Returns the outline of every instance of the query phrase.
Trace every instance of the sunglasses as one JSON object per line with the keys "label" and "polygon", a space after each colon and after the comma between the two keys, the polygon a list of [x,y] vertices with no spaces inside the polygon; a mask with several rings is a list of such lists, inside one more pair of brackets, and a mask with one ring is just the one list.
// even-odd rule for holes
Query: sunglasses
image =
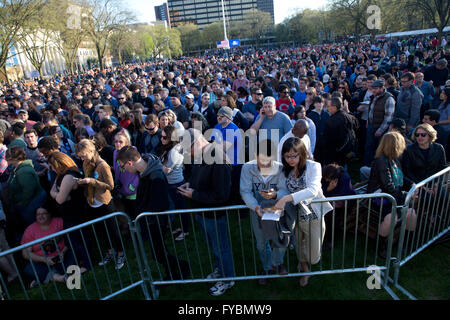
{"label": "sunglasses", "polygon": [[426,133],[415,133],[415,137],[420,137],[418,136],[425,137],[429,135]]}
{"label": "sunglasses", "polygon": [[345,87],[339,87],[339,89],[345,89]]}
{"label": "sunglasses", "polygon": [[161,139],[166,140],[168,139],[167,136],[165,136],[161,135]]}

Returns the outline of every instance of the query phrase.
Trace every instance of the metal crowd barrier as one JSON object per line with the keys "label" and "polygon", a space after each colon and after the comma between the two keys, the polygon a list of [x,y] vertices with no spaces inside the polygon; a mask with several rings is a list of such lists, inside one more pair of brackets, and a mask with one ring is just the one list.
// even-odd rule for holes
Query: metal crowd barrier
{"label": "metal crowd barrier", "polygon": [[[245,206],[235,206],[203,209],[177,210],[155,213],[142,213],[135,220],[137,236],[145,267],[144,280],[152,289],[153,298],[157,300],[159,293],[157,287],[161,285],[224,281],[248,280],[321,275],[354,272],[367,272],[369,267],[375,266],[382,272],[389,274],[390,263],[395,224],[391,222],[385,260],[377,256],[380,249],[380,237],[377,231],[382,221],[383,204],[390,212],[396,209],[396,201],[390,194],[378,194],[359,195],[331,198],[313,201],[320,204],[329,201],[334,209],[327,214],[328,230],[320,229],[320,238],[323,239],[326,233],[330,233],[331,247],[328,251],[320,245],[319,260],[315,265],[309,260],[309,272],[299,272],[298,261],[293,252],[297,244],[293,243],[288,247],[283,261],[289,274],[262,274],[263,268],[253,232],[253,227],[250,222],[251,218],[243,218],[243,212],[249,209]],[[232,258],[233,276],[207,279],[207,275],[212,273],[217,265],[224,267],[225,252],[219,252],[219,262],[214,254],[213,241],[219,242],[219,238],[228,240]],[[183,215],[189,215],[190,236],[180,243],[176,243],[171,235],[176,226],[183,228],[182,219]],[[217,232],[219,224],[225,234],[215,233],[210,241],[205,241],[202,225],[209,216],[214,215],[212,224]],[[155,230],[159,235],[143,239],[142,235],[150,233]],[[382,279],[382,285],[395,297],[387,285],[387,279]],[[174,269],[165,268],[175,256]],[[305,229],[311,231],[312,221],[308,221]],[[163,245],[165,250],[155,249],[155,242],[157,247]],[[159,251],[159,264],[152,257],[157,256]],[[379,199],[380,207],[375,204],[374,199]],[[309,242],[311,242],[312,233],[309,231]],[[384,204],[383,199],[389,200],[389,204]],[[221,214],[223,218],[219,220],[215,218]],[[183,275],[182,269],[189,271]],[[172,270],[178,275],[173,277]]]}
{"label": "metal crowd barrier", "polygon": [[[297,227],[293,239],[286,249],[283,262],[288,274],[263,274],[262,260],[266,258],[268,248],[273,247],[270,241],[259,242],[259,251],[247,206],[235,206],[201,209],[178,210],[155,213],[142,213],[133,221],[123,212],[114,213],[0,253],[0,258],[10,256],[19,278],[11,288],[0,274],[0,285],[5,299],[110,299],[139,287],[144,299],[157,299],[159,295],[158,285],[183,284],[236,280],[249,280],[334,274],[354,272],[366,272],[375,266],[382,274],[381,285],[395,299],[399,299],[389,286],[390,282],[411,298],[415,298],[398,284],[399,271],[402,266],[444,234],[450,230],[449,201],[448,194],[450,167],[415,185],[410,191],[402,209],[402,215],[397,223],[392,218],[386,240],[380,237],[379,230],[386,212],[395,212],[398,208],[395,200],[391,195],[382,193],[338,197],[316,200],[312,203],[322,205],[328,201],[334,208],[324,217],[325,229],[320,227],[313,240],[312,231],[314,221],[302,222],[303,231],[307,233],[310,242],[322,238],[318,253],[312,254],[310,245],[308,257],[317,256],[319,261],[308,261],[309,272],[299,271],[298,255],[302,256]],[[30,290],[22,268],[32,260],[29,255],[24,259],[20,254],[23,249],[49,241],[56,245],[58,237],[65,237],[66,246],[75,254],[75,264],[79,265],[80,249],[86,250],[90,268],[81,278],[81,290],[69,290],[65,284],[38,282],[38,287]],[[214,243],[220,243],[225,239],[229,240],[233,276],[210,279],[206,278],[218,265],[224,267],[224,255],[219,245],[214,256]],[[98,266],[108,248],[113,247],[114,235],[118,235],[120,246],[126,257],[125,266],[120,270],[115,270],[113,261],[109,265]],[[406,232],[408,208],[416,208],[417,222],[414,230]],[[189,236],[182,241],[175,241],[172,232],[179,227],[184,232],[189,231]],[[211,230],[221,230],[205,241],[205,222]],[[385,258],[378,257],[384,241],[387,241]],[[36,276],[37,269],[31,264],[32,273]],[[393,268],[394,280],[389,276]],[[296,227],[300,226],[301,221],[296,221]],[[99,236],[101,228],[104,236]],[[327,247],[323,240],[331,244]],[[434,190],[433,197],[428,193]],[[51,266],[45,265],[51,272]]]}
{"label": "metal crowd barrier", "polygon": [[[398,284],[400,268],[421,252],[450,232],[450,167],[447,168],[414,185],[408,193],[402,211],[402,223],[396,257],[393,264],[394,270],[394,278],[390,279],[394,284],[400,290],[411,299],[416,299],[409,292]],[[415,227],[411,230],[407,230],[407,224],[406,215],[411,208],[415,211],[416,219]]]}
{"label": "metal crowd barrier", "polygon": [[[11,285],[7,285],[7,280],[0,275],[0,285],[3,289],[3,299],[12,300],[63,300],[78,299],[89,300],[93,299],[104,300],[113,298],[130,290],[140,287],[144,298],[150,300],[150,295],[143,281],[141,259],[138,255],[138,249],[136,239],[131,220],[125,213],[117,212],[64,230],[0,253],[0,258],[7,257],[11,262],[18,276],[18,280],[14,281]],[[54,269],[57,264],[50,266],[50,261],[35,263],[27,249],[39,245],[46,258],[49,251],[46,249],[49,245],[56,249],[60,261],[67,261],[59,264],[59,271]],[[101,266],[97,264],[104,259],[109,249],[114,247],[115,242],[117,252],[123,251],[126,261],[122,269],[116,270],[115,266],[116,258],[108,264]],[[60,283],[52,280],[52,274],[61,272],[61,268],[66,276],[66,282]],[[63,239],[68,251],[63,255],[57,244]],[[81,260],[84,260],[87,271],[81,275]],[[69,252],[73,254],[72,264],[69,266]],[[35,288],[30,288],[31,280],[35,280]],[[77,280],[80,285],[77,289]],[[48,276],[43,280],[44,274]],[[25,275],[24,268],[28,271]],[[128,235],[122,235],[123,231]],[[41,278],[37,275],[42,274]]]}

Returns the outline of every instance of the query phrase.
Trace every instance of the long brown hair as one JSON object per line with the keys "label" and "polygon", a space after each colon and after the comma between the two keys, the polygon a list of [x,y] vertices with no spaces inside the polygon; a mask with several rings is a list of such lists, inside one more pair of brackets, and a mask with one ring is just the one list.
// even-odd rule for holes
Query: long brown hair
{"label": "long brown hair", "polygon": [[67,155],[61,152],[53,152],[48,158],[48,163],[51,165],[58,176],[61,176],[67,173],[67,171],[71,170],[72,171],[79,171],[74,161]]}
{"label": "long brown hair", "polygon": [[161,145],[161,151],[160,158],[162,163],[163,163],[167,160],[169,151],[174,147],[180,142],[180,139],[178,131],[174,126],[169,124],[161,130],[166,134],[166,139],[170,139],[169,140],[168,144],[164,145]]}
{"label": "long brown hair", "polygon": [[297,168],[300,175],[305,170],[306,166],[306,162],[309,157],[308,152],[305,145],[302,140],[296,137],[288,138],[284,143],[282,147],[282,153],[281,151],[282,157],[283,171],[287,178],[289,174],[294,168],[289,165],[283,156],[287,153],[292,149],[299,154],[299,162]]}

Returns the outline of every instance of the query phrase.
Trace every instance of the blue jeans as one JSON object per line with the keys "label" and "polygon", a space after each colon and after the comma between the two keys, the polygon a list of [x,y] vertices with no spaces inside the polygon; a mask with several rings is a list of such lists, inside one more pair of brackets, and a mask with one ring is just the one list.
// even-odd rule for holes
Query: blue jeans
{"label": "blue jeans", "polygon": [[[174,184],[169,184],[169,192],[170,210],[179,210],[186,209],[186,201],[184,197],[180,194],[177,192],[177,188],[185,183],[185,181],[182,181],[182,182]],[[189,232],[190,220],[190,214],[181,214],[177,215],[173,214],[175,215],[171,215],[171,222],[174,222],[175,216],[180,216],[181,216],[181,221],[182,229],[185,233]],[[179,217],[177,217],[177,220],[180,219]]]}
{"label": "blue jeans", "polygon": [[284,256],[287,248],[271,248],[270,242],[264,238],[264,235],[261,228],[257,214],[253,211],[251,211],[251,221],[254,237],[255,235],[257,250],[262,264],[265,271],[268,271],[272,269],[272,266],[277,266],[283,264]]}
{"label": "blue jeans", "polygon": [[[216,219],[204,218],[203,215],[198,214],[195,218],[201,228],[203,236],[209,247],[212,251],[215,257],[214,267],[218,268],[219,272],[222,277],[234,277],[234,267],[231,249],[229,242],[227,216],[219,217]],[[215,227],[217,222],[217,228]]]}
{"label": "blue jeans", "polygon": [[[29,278],[37,280],[38,277],[40,282],[44,282],[49,272],[49,268],[46,263],[38,262],[32,262],[28,263],[24,269],[24,272]],[[71,265],[75,265],[75,261],[72,252],[69,250],[64,256],[64,260],[62,263],[58,263],[50,267],[50,271],[51,270],[59,274],[64,274],[66,269]],[[33,265],[36,272],[36,274],[33,269]],[[64,269],[63,267],[64,264]],[[36,277],[37,274],[37,279]]]}
{"label": "blue jeans", "polygon": [[373,161],[375,154],[375,152],[377,148],[380,141],[381,137],[375,137],[375,131],[373,127],[369,122],[367,130],[365,147],[364,154],[364,165],[370,167],[372,161]]}

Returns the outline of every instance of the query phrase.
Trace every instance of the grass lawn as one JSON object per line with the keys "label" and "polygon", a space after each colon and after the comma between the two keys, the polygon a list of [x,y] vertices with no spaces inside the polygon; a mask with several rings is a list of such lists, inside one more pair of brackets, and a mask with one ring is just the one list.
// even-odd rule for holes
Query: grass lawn
{"label": "grass lawn", "polygon": [[[299,276],[270,279],[266,286],[259,285],[257,280],[240,280],[221,297],[213,297],[208,294],[208,289],[214,282],[203,283],[173,284],[160,287],[159,300],[320,300],[388,300],[392,297],[383,289],[368,290],[366,282],[370,275],[364,271],[347,273],[339,272],[343,269],[366,268],[373,264],[383,266],[385,262],[376,255],[377,243],[363,234],[351,229],[346,232],[344,241],[342,235],[335,238],[333,249],[324,251],[320,262],[312,267],[312,272],[332,270],[337,273],[311,276],[308,287],[299,287]],[[140,280],[139,270],[136,256],[131,239],[125,236],[122,240],[128,261],[120,271],[115,271],[113,263],[103,267],[97,266],[101,254],[105,254],[105,246],[91,240],[91,258],[95,268],[83,275],[80,290],[70,290],[63,284],[53,282],[30,290],[24,290],[28,284],[17,281],[8,287],[9,298],[15,300],[30,299],[34,300],[47,299],[81,299],[96,300],[109,295]],[[436,299],[445,300],[450,298],[450,242],[429,247],[401,268],[399,283],[418,299]],[[237,217],[243,212],[229,211],[228,216],[230,237],[236,276],[254,276],[262,271],[250,225],[250,217]],[[169,251],[190,262],[194,279],[203,279],[213,270],[211,253],[203,239],[197,223],[192,218],[190,234],[184,241],[174,242],[170,231],[165,235]],[[159,272],[160,266],[155,263],[151,255],[151,246],[145,241],[145,250],[152,274],[152,278],[158,282],[164,275]],[[143,300],[142,288],[139,286],[113,298],[115,300]],[[291,275],[296,272],[297,258],[294,250],[287,250],[284,262]],[[349,168],[353,181],[358,181],[359,165],[353,161]],[[391,289],[402,299],[408,298],[390,284]],[[175,226],[179,225],[179,217],[175,217]]]}

